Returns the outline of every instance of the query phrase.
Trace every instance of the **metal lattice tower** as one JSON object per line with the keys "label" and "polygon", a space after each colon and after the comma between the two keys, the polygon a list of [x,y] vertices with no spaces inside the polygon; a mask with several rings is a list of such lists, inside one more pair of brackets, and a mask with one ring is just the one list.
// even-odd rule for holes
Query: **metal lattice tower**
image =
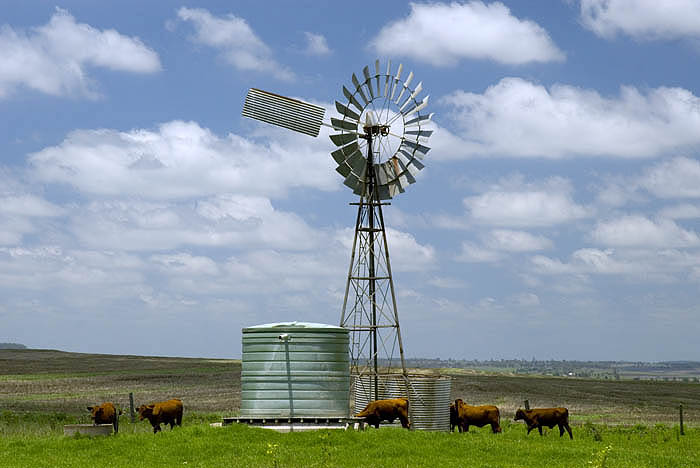
{"label": "metal lattice tower", "polygon": [[379,380],[395,373],[394,366],[399,363],[393,362],[398,350],[403,378],[408,379],[405,363],[399,320],[382,208],[383,203],[379,200],[376,188],[376,176],[373,163],[376,157],[372,145],[373,137],[381,134],[385,128],[379,125],[367,125],[362,136],[367,142],[367,168],[363,182],[365,186],[359,201],[350,265],[341,315],[340,326],[350,330],[351,373],[359,378],[355,382],[362,382],[365,376],[369,376],[370,386],[367,392],[370,400],[379,398]]}

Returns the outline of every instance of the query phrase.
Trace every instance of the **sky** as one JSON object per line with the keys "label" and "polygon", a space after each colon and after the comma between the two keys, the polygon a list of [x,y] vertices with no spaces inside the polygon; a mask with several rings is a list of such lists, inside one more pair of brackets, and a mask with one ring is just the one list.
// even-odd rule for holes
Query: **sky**
{"label": "sky", "polygon": [[412,70],[430,96],[427,111],[434,113],[429,152],[416,182],[384,208],[405,356],[449,359],[700,360],[700,3],[694,0],[595,0],[423,2],[217,1],[118,2],[3,0],[0,17],[0,342],[19,342],[31,347],[95,353],[240,358],[242,327],[290,320],[339,324],[350,256],[357,200],[335,169],[328,127],[316,139],[240,116],[247,89],[255,87],[327,107],[328,117],[354,74],[377,59]]}

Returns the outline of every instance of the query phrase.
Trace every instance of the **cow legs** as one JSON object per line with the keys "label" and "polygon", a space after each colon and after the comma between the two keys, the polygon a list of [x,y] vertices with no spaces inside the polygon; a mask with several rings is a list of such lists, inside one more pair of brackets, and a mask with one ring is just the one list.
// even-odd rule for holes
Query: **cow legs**
{"label": "cow legs", "polygon": [[160,431],[161,431],[161,428],[159,423],[158,425],[154,426],[153,429],[154,434],[155,434]]}
{"label": "cow legs", "polygon": [[537,426],[540,436],[542,436],[543,435],[542,426],[540,425]]}
{"label": "cow legs", "polygon": [[569,423],[564,423],[564,427],[567,431],[571,439],[573,440],[573,437],[572,432],[568,424]]}
{"label": "cow legs", "polygon": [[493,433],[497,433],[501,432],[501,430],[500,426],[496,423],[491,423],[492,434]]}

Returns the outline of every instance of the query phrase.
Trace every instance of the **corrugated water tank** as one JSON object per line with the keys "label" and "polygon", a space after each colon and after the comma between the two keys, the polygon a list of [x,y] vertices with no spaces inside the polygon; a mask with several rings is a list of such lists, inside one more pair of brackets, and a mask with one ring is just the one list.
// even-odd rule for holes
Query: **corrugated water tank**
{"label": "corrugated water tank", "polygon": [[241,417],[262,418],[290,417],[294,418],[345,417],[349,416],[349,389],[350,385],[349,362],[349,338],[347,329],[331,325],[301,322],[283,322],[246,327],[242,331]]}

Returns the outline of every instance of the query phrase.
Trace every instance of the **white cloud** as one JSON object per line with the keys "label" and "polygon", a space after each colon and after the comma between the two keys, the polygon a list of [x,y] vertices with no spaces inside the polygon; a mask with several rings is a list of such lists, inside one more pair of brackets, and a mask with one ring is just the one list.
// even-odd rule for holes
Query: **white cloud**
{"label": "white cloud", "polygon": [[686,203],[667,207],[660,211],[660,216],[664,218],[673,219],[696,219],[700,218],[700,206],[689,204]]}
{"label": "white cloud", "polygon": [[4,25],[0,27],[0,98],[6,97],[18,88],[25,87],[55,96],[77,95],[94,98],[98,95],[93,81],[88,75],[89,67],[98,67],[133,73],[151,73],[159,71],[161,67],[157,53],[145,45],[136,37],[128,37],[112,29],[100,30],[84,23],[76,23],[74,16],[58,7],[55,13],[46,25],[33,28],[27,32]]}
{"label": "white cloud", "polygon": [[533,227],[550,226],[568,222],[589,216],[589,210],[575,203],[567,193],[542,190],[512,191],[492,190],[477,196],[465,198],[464,203],[471,217],[476,223],[496,226]]}
{"label": "white cloud", "polygon": [[138,129],[127,132],[106,129],[73,131],[59,145],[46,148],[28,157],[35,175],[40,181],[69,184],[84,193],[105,196],[135,196],[147,199],[182,199],[219,193],[238,192],[271,196],[283,196],[292,187],[312,187],[323,190],[337,189],[341,181],[332,170],[333,164],[326,142],[290,132],[273,132],[274,138],[263,137],[260,143],[232,134],[222,138],[193,122],[172,121],[161,125],[155,130]]}
{"label": "white cloud", "polygon": [[[413,235],[387,227],[386,233],[392,271],[410,272],[423,271],[434,268],[436,262],[435,249],[430,245],[424,245],[419,243]],[[346,228],[338,231],[335,238],[340,242],[345,252],[351,252],[353,242],[354,228]]]}
{"label": "white cloud", "polygon": [[619,34],[625,34],[638,39],[647,40],[660,39],[695,38],[700,37],[700,3],[694,0],[581,0],[580,11],[582,23],[597,35],[609,39],[613,38]]}
{"label": "white cloud", "polygon": [[0,196],[0,215],[17,215],[29,217],[50,217],[59,216],[63,212],[62,208],[48,201],[30,194],[13,195],[9,194],[6,196]]}
{"label": "white cloud", "polygon": [[[531,259],[534,273],[550,276],[554,276],[559,280],[568,278],[583,286],[587,283],[589,275],[617,276],[630,280],[639,285],[639,282],[660,284],[677,282],[693,278],[693,273],[700,262],[700,254],[696,252],[690,252],[673,249],[606,249],[586,248],[575,251],[568,262],[543,256],[536,256]],[[585,288],[574,289],[569,288],[571,293],[578,293],[591,289]]]}
{"label": "white cloud", "polygon": [[186,253],[176,253],[178,254],[160,255],[155,255],[151,257],[151,261],[169,274],[185,275],[186,277],[205,275],[215,275],[219,273],[219,269],[215,261],[210,258],[202,256],[196,256]]}
{"label": "white cloud", "polygon": [[672,220],[660,219],[655,221],[639,215],[632,215],[608,221],[599,222],[592,233],[593,239],[605,245],[620,247],[680,247],[697,246],[700,242],[697,233],[683,229]]}
{"label": "white cloud", "polygon": [[461,251],[455,258],[456,261],[468,263],[495,263],[501,261],[504,257],[503,253],[474,244],[475,243],[464,241],[461,246]]}
{"label": "white cloud", "polygon": [[491,231],[484,236],[484,241],[485,245],[492,249],[510,252],[524,252],[541,250],[551,248],[553,244],[551,240],[543,236],[536,236],[527,232],[501,229]]}
{"label": "white cloud", "polygon": [[406,57],[438,66],[451,66],[465,59],[487,59],[510,65],[516,65],[533,62],[563,61],[565,57],[542,27],[532,21],[515,18],[503,3],[497,2],[486,4],[481,1],[476,0],[466,3],[410,3],[411,11],[407,17],[393,22],[383,27],[370,44],[382,56]]}
{"label": "white cloud", "polygon": [[70,217],[70,229],[81,244],[94,248],[113,249],[128,251],[160,251],[176,249],[186,246],[198,246],[224,248],[274,248],[294,251],[310,249],[320,242],[320,234],[295,214],[276,210],[268,199],[263,197],[223,194],[194,202],[172,203],[162,202],[154,203],[129,200],[95,201],[74,210]]}
{"label": "white cloud", "polygon": [[700,99],[687,89],[662,87],[645,91],[629,86],[622,86],[619,97],[611,98],[603,97],[597,91],[557,84],[549,88],[518,78],[504,78],[481,94],[458,91],[441,99],[440,103],[449,109],[447,116],[456,130],[441,129],[435,135],[436,157],[447,159],[467,158],[481,156],[562,158],[578,156],[600,156],[630,158],[655,157],[674,149],[690,146],[697,147],[700,143]]}
{"label": "white cloud", "polygon": [[646,171],[642,177],[638,184],[659,198],[700,198],[700,163],[698,160],[684,157],[676,157],[664,161]]}
{"label": "white cloud", "polygon": [[428,284],[443,289],[464,289],[467,285],[465,281],[458,278],[437,276],[433,276],[428,280]]}
{"label": "white cloud", "polygon": [[279,79],[286,80],[294,80],[294,73],[286,67],[281,65],[273,59],[271,50],[255,33],[245,20],[232,14],[221,17],[213,16],[208,10],[200,8],[189,8],[181,7],[177,13],[181,20],[191,22],[195,29],[195,35],[191,38],[193,42],[206,45],[220,51],[225,60],[239,70],[246,71],[267,72]]}
{"label": "white cloud", "polygon": [[304,52],[309,55],[319,56],[323,56],[330,55],[331,51],[327,43],[326,37],[320,34],[316,34],[309,32],[303,32],[306,40],[306,46]]}

